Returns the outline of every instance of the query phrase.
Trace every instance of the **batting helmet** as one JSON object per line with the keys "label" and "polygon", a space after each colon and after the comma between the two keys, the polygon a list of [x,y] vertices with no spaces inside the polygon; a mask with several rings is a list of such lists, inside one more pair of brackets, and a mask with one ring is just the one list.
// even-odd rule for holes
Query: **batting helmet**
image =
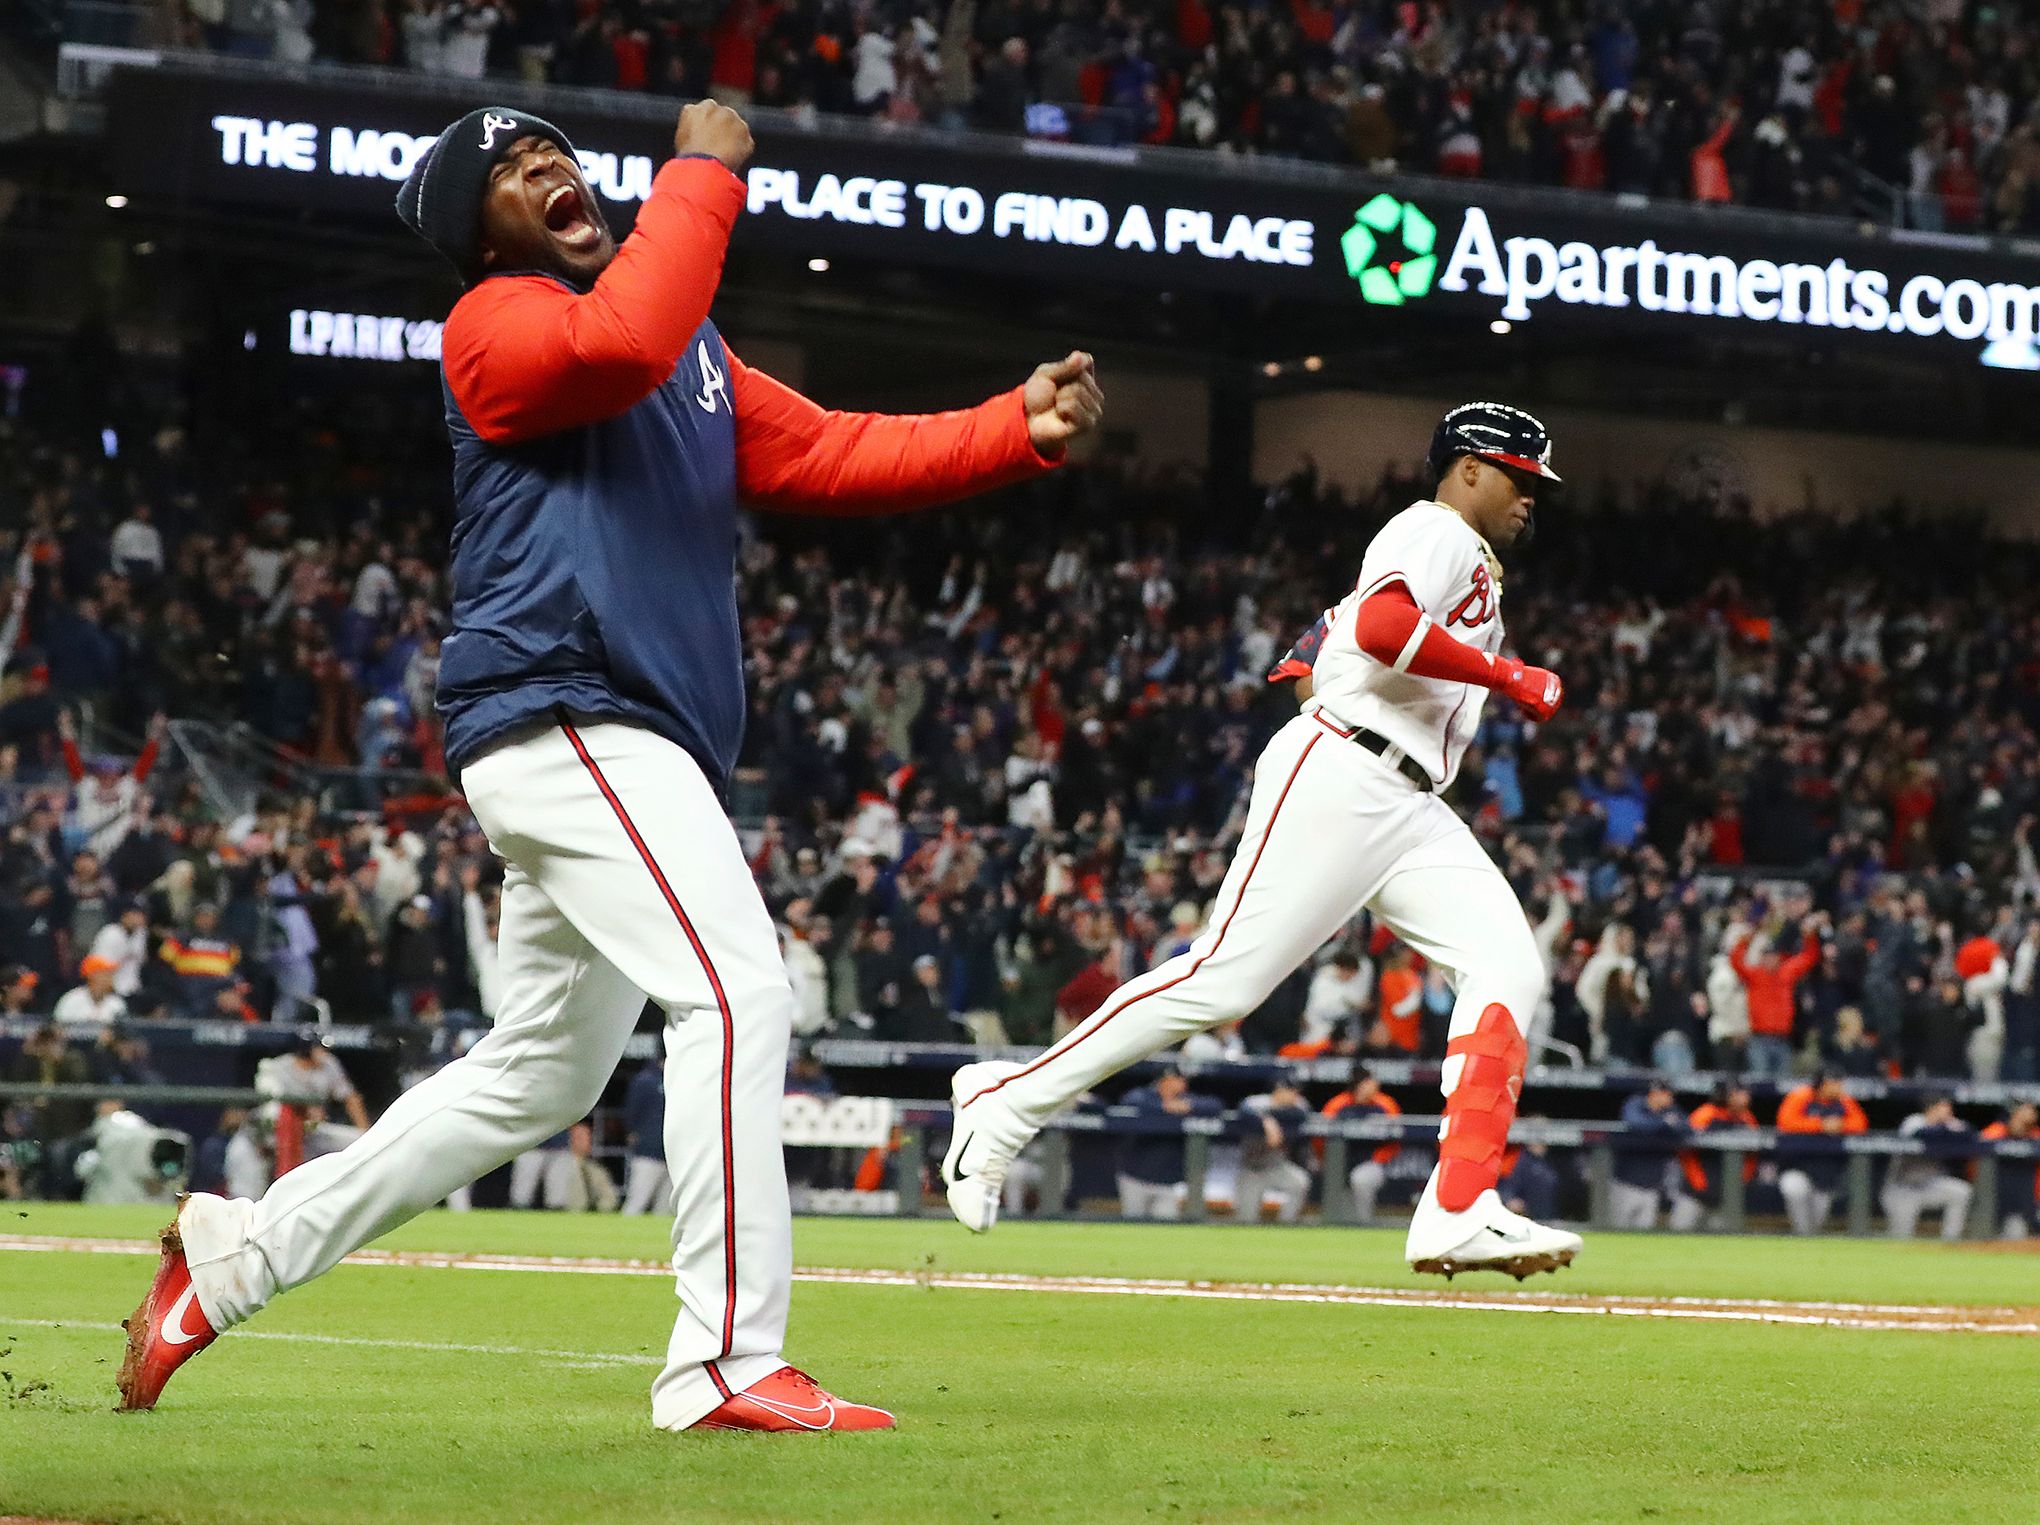
{"label": "batting helmet", "polygon": [[1437,425],[1426,461],[1433,480],[1442,478],[1455,459],[1469,454],[1557,482],[1562,480],[1549,464],[1552,444],[1544,423],[1521,409],[1493,402],[1474,402],[1455,407]]}

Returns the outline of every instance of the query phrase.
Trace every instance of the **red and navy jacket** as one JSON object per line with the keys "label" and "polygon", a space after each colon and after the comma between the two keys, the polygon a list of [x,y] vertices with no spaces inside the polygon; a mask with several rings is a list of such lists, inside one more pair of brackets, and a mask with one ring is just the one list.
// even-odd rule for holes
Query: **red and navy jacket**
{"label": "red and navy jacket", "polygon": [[692,156],[663,166],[632,232],[588,291],[544,272],[505,272],[483,280],[461,297],[444,326],[442,383],[455,463],[451,633],[443,645],[438,694],[452,771],[558,712],[639,724],[685,748],[720,790],[737,758],[746,708],[734,584],[737,505],[839,515],[921,508],[1024,478],[1053,465],[1033,448],[1018,388],[967,411],[910,417],[830,412],[737,360],[708,317],[731,229],[744,204],[745,183],[717,161]]}

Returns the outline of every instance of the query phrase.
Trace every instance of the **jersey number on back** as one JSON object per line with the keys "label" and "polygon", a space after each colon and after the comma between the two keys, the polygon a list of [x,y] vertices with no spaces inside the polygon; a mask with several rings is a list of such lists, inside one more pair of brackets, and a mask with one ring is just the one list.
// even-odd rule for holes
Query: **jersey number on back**
{"label": "jersey number on back", "polygon": [[1476,628],[1488,622],[1494,615],[1493,587],[1489,573],[1483,564],[1473,569],[1471,589],[1447,616],[1445,622],[1447,626],[1462,625],[1468,628]]}

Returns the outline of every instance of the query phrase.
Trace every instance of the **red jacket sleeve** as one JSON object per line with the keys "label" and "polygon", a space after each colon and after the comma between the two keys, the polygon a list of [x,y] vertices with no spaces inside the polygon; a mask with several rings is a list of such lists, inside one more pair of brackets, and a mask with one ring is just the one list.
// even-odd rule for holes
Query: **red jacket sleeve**
{"label": "red jacket sleeve", "polygon": [[75,741],[67,737],[61,740],[61,749],[68,775],[74,783],[82,781],[86,775],[87,770]]}
{"label": "red jacket sleeve", "polygon": [[[1355,612],[1355,637],[1361,651],[1386,665],[1396,667],[1416,676],[1462,682],[1492,689],[1496,683],[1496,667],[1492,656],[1449,635],[1434,624],[1428,624],[1406,586],[1398,581],[1364,598]],[[1423,639],[1405,661],[1404,654],[1421,629]]]}
{"label": "red jacket sleeve", "polygon": [[478,435],[492,444],[514,443],[616,416],[639,402],[670,376],[691,337],[706,319],[717,288],[730,232],[744,204],[744,182],[716,160],[690,157],[663,165],[633,229],[588,293],[577,293],[544,276],[507,276],[483,281],[463,296],[449,315],[442,338],[442,365],[455,401]]}
{"label": "red jacket sleeve", "polygon": [[757,507],[842,516],[878,514],[933,506],[1041,474],[1058,464],[1034,449],[1018,387],[971,409],[924,415],[894,415],[829,411],[729,353],[736,429],[738,496]]}
{"label": "red jacket sleeve", "polygon": [[1821,945],[1817,937],[1809,935],[1805,940],[1799,953],[1784,961],[1779,965],[1778,973],[1789,989],[1816,967],[1821,957]]}

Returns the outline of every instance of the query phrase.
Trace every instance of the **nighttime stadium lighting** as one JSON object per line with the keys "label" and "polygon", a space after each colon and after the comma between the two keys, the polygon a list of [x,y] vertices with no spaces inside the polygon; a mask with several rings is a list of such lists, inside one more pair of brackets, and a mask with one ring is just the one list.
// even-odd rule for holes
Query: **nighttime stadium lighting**
{"label": "nighttime stadium lighting", "polygon": [[105,197],[105,204],[108,208],[117,210],[125,207],[128,203],[128,198],[120,194],[110,194]]}
{"label": "nighttime stadium lighting", "polygon": [[810,271],[818,274],[827,273],[831,267],[828,259],[820,257],[814,257],[807,262],[807,266]]}
{"label": "nighttime stadium lighting", "polygon": [[1513,323],[1504,319],[1497,319],[1490,323],[1490,331],[1497,335],[1505,335],[1512,332]]}
{"label": "nighttime stadium lighting", "polygon": [[1303,366],[1306,371],[1314,373],[1322,371],[1325,363],[1323,357],[1316,355],[1309,355],[1303,361]]}
{"label": "nighttime stadium lighting", "polygon": [[1271,361],[1263,364],[1262,371],[1265,377],[1272,378],[1278,377],[1283,369],[1280,363]]}

